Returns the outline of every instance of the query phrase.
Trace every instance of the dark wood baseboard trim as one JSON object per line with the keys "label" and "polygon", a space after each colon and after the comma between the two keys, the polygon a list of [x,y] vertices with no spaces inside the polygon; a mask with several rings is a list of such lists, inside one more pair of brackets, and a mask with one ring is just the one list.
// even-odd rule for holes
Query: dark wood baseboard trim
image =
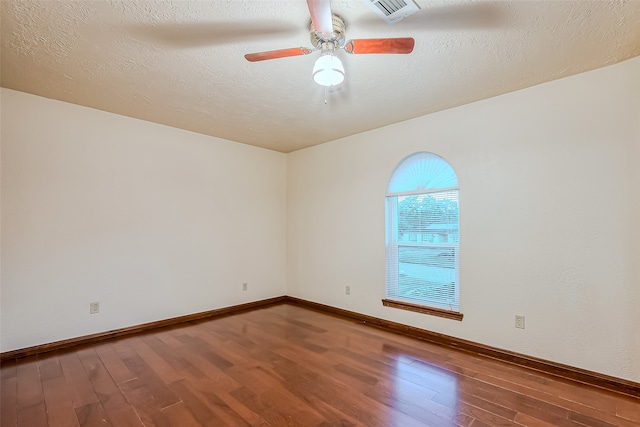
{"label": "dark wood baseboard trim", "polygon": [[284,302],[294,304],[368,324],[382,329],[420,339],[450,348],[491,358],[514,365],[545,373],[560,378],[592,386],[633,397],[640,398],[640,383],[558,363],[478,343],[378,318],[294,297],[286,296]]}
{"label": "dark wood baseboard trim", "polygon": [[159,328],[176,325],[182,323],[194,321],[236,313],[242,311],[250,310],[287,301],[287,297],[283,296],[276,297],[242,304],[241,304],[162,320],[104,332],[68,339],[21,349],[0,353],[0,363],[38,354],[64,349],[80,345],[91,344],[105,340],[132,334],[140,333]]}
{"label": "dark wood baseboard trim", "polygon": [[491,358],[551,375],[560,378],[596,387],[640,399],[640,383],[635,382],[514,352],[395,322],[290,296],[280,296],[267,299],[143,324],[40,345],[6,352],[0,353],[0,363],[29,356],[97,342],[105,340],[148,331],[155,329],[193,321],[222,316],[276,304],[289,303],[360,322],[386,330],[437,344],[446,347]]}

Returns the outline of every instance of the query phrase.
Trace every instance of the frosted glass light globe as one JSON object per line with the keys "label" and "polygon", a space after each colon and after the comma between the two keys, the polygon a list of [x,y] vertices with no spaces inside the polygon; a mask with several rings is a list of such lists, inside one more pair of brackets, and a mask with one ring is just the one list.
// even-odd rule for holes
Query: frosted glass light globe
{"label": "frosted glass light globe", "polygon": [[339,84],[344,80],[345,74],[343,65],[339,58],[331,54],[321,55],[315,63],[313,70],[313,78],[315,82],[323,86],[331,86]]}

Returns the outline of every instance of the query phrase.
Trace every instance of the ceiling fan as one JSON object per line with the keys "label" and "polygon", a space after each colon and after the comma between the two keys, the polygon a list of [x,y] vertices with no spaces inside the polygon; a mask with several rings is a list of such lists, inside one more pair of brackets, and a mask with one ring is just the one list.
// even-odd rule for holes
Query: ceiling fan
{"label": "ceiling fan", "polygon": [[345,24],[342,18],[332,13],[330,4],[330,0],[306,0],[311,18],[310,32],[313,48],[299,47],[282,49],[246,54],[245,57],[248,61],[252,62],[296,56],[306,55],[319,50],[321,53],[313,68],[313,77],[315,82],[323,86],[331,86],[339,84],[344,80],[345,73],[344,68],[339,58],[334,55],[339,48],[350,54],[408,54],[412,52],[415,42],[411,37],[398,38],[357,39],[345,41]]}

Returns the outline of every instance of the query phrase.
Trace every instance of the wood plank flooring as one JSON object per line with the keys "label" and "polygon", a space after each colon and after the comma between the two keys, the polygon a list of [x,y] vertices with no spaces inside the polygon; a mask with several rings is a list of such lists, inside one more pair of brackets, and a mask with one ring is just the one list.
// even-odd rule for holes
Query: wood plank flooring
{"label": "wood plank flooring", "polygon": [[186,324],[67,350],[49,353],[4,363],[1,368],[0,426],[78,426],[367,426],[640,426],[640,400],[565,381],[500,362],[455,351],[291,304],[280,304],[223,317]]}

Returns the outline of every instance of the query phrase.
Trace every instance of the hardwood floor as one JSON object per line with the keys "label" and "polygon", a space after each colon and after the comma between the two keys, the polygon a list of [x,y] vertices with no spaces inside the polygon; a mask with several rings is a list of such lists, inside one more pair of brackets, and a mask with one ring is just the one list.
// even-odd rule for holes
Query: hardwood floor
{"label": "hardwood floor", "polygon": [[3,426],[247,426],[640,426],[640,400],[562,380],[486,358],[455,351],[291,304],[280,304],[228,316],[195,322],[145,333],[3,363],[1,369],[0,422]]}

